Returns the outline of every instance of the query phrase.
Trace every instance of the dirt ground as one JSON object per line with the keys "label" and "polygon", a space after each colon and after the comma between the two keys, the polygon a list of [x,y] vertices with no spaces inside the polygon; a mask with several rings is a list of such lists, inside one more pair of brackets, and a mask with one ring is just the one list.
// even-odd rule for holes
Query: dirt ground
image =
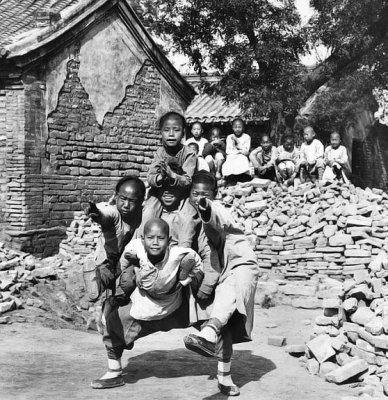
{"label": "dirt ground", "polygon": [[[151,335],[138,341],[133,351],[124,353],[125,376],[126,386],[108,390],[93,390],[89,386],[91,380],[100,376],[106,369],[105,353],[99,334],[66,329],[54,329],[31,323],[14,323],[10,325],[0,326],[0,399],[41,399],[101,399],[112,398],[116,400],[139,399],[145,400],[158,399],[204,399],[226,399],[218,392],[215,378],[216,362],[199,356],[184,349],[182,339],[187,331],[179,330]],[[343,396],[356,394],[356,389],[327,383],[321,378],[310,376],[306,370],[300,366],[297,359],[290,356],[281,348],[267,345],[268,335],[286,335],[289,344],[298,343],[308,339],[311,326],[304,324],[306,320],[312,320],[320,311],[298,310],[283,306],[266,309],[257,309],[253,342],[236,345],[232,371],[235,382],[241,387],[241,399],[270,400],[340,400]]]}

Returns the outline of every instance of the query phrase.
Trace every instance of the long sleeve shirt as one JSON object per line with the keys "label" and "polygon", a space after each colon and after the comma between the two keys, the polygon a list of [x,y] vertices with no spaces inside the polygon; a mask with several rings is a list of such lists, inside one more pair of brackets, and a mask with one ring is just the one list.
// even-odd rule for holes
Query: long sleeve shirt
{"label": "long sleeve shirt", "polygon": [[135,231],[141,223],[141,209],[139,212],[139,216],[133,219],[130,224],[124,221],[116,206],[103,202],[96,205],[99,211],[99,216],[93,219],[96,222],[101,225],[102,235],[102,240],[98,245],[98,250],[96,256],[97,262],[102,262],[105,258],[113,267],[117,264],[125,247],[131,240]]}
{"label": "long sleeve shirt", "polygon": [[345,146],[341,145],[336,149],[334,149],[329,145],[325,150],[325,161],[328,162],[326,161],[336,162],[342,166],[346,165],[348,162],[348,155],[347,150]]}
{"label": "long sleeve shirt", "polygon": [[243,133],[242,135],[238,137],[234,134],[231,134],[227,136],[226,145],[226,153],[227,155],[238,154],[240,153],[246,156],[248,156],[250,150],[251,142],[251,137],[247,134]]}
{"label": "long sleeve shirt", "polygon": [[289,160],[294,162],[295,165],[298,166],[300,161],[300,152],[298,148],[294,147],[292,151],[289,151],[285,150],[283,145],[282,145],[277,148],[277,157],[276,161],[279,163],[280,162]]}
{"label": "long sleeve shirt", "polygon": [[202,274],[202,262],[198,254],[193,250],[176,246],[172,247],[167,250],[163,260],[156,264],[152,264],[140,239],[135,239],[126,246],[124,253],[136,257],[139,261],[139,267],[135,268],[137,286],[131,296],[132,305],[130,313],[133,318],[140,320],[156,320],[161,319],[169,315],[179,308],[182,302],[182,292],[181,287],[175,288],[178,275],[182,260],[185,256],[189,256],[193,259],[194,263],[193,267],[188,276],[192,278],[198,274]]}
{"label": "long sleeve shirt", "polygon": [[264,166],[265,165],[269,167],[274,166],[276,162],[277,156],[277,151],[276,147],[272,146],[268,152],[266,153],[260,145],[259,147],[252,151],[251,153],[251,157],[254,157],[258,162],[260,166]]}
{"label": "long sleeve shirt", "polygon": [[321,158],[323,159],[324,155],[324,147],[322,143],[318,140],[317,139],[313,139],[313,141],[309,144],[305,143],[307,142],[302,143],[300,151],[300,155],[301,161],[304,161],[311,165],[315,164],[318,159]]}
{"label": "long sleeve shirt", "polygon": [[197,162],[197,158],[194,152],[190,149],[183,145],[176,154],[171,154],[163,147],[159,148],[155,154],[154,159],[149,168],[147,180],[151,187],[158,187],[157,178],[162,172],[161,166],[162,162],[169,164],[177,164],[183,169],[183,175],[177,175],[175,182],[171,185],[186,189],[190,188],[193,175],[196,169]]}

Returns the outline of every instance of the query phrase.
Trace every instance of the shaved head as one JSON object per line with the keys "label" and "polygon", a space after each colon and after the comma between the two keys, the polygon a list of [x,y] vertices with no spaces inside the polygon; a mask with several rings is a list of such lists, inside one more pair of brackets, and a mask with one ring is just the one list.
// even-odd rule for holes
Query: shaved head
{"label": "shaved head", "polygon": [[144,235],[146,235],[146,233],[150,232],[152,228],[156,226],[157,227],[161,230],[160,231],[167,235],[168,238],[169,234],[169,226],[167,222],[161,219],[157,218],[147,221],[144,227]]}

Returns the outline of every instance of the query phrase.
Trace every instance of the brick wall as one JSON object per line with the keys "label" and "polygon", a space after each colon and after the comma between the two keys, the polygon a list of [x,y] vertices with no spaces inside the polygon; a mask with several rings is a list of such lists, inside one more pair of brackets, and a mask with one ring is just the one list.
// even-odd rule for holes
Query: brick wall
{"label": "brick wall", "polygon": [[5,90],[0,90],[0,223],[1,225],[4,221],[5,206],[7,186],[6,184],[7,180],[6,165],[6,100],[6,94]]}
{"label": "brick wall", "polygon": [[45,120],[45,87],[44,76],[39,68],[24,78],[24,90],[10,91],[6,100],[8,158],[7,162],[8,188],[6,217],[8,222],[6,239],[16,248],[44,255],[48,255],[56,251],[65,234],[65,227],[73,220],[74,212],[82,210],[88,200],[100,201],[109,198],[119,177],[129,174],[145,177],[148,166],[160,142],[160,136],[156,129],[161,95],[161,78],[158,71],[150,62],[146,61],[136,77],[135,83],[127,88],[124,99],[112,112],[105,115],[102,125],[97,123],[92,104],[78,77],[79,60],[75,59],[68,62],[66,79],[59,94],[57,108]]}

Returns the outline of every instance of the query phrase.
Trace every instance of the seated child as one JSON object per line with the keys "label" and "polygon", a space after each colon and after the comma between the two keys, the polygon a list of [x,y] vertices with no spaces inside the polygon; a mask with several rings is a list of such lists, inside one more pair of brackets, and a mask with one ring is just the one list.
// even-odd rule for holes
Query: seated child
{"label": "seated child", "polygon": [[324,153],[326,167],[323,176],[323,180],[331,180],[336,179],[343,182],[348,183],[349,181],[344,171],[349,171],[350,169],[347,150],[345,146],[341,145],[341,138],[338,132],[332,132],[330,136],[330,144],[325,150],[325,155]]}
{"label": "seated child", "polygon": [[213,127],[210,132],[210,143],[206,144],[203,151],[202,155],[205,159],[209,166],[210,172],[215,173],[216,179],[221,179],[222,175],[221,173],[221,169],[226,157],[226,147],[225,140],[221,136],[221,130],[217,127]]}
{"label": "seated child", "polygon": [[222,166],[222,173],[229,184],[234,184],[238,181],[245,181],[250,179],[250,167],[248,157],[251,143],[251,139],[249,135],[244,133],[244,123],[242,119],[238,118],[233,121],[232,128],[234,133],[227,136],[226,145],[226,152],[227,156],[225,162]]}
{"label": "seated child", "polygon": [[101,225],[102,235],[98,244],[96,252],[93,256],[85,258],[83,269],[83,277],[87,294],[91,302],[95,302],[106,289],[114,290],[115,286],[115,281],[119,273],[118,263],[125,247],[132,238],[135,231],[139,226],[141,222],[142,206],[145,194],[145,185],[139,178],[132,176],[125,176],[118,181],[115,191],[115,205],[110,205],[106,203],[89,203],[89,205],[85,210],[85,214]]}
{"label": "seated child", "polygon": [[298,172],[299,166],[299,150],[295,146],[294,137],[290,135],[285,137],[284,144],[278,147],[277,152],[276,167],[276,171],[277,179],[279,183],[283,183],[287,185],[292,185],[296,176]]}
{"label": "seated child", "polygon": [[[182,294],[181,287],[189,284],[193,278],[203,277],[203,269],[201,260],[198,254],[192,249],[175,246],[170,246],[170,235],[168,223],[161,219],[151,219],[145,224],[142,238],[133,240],[126,246],[121,263],[123,271],[120,287],[127,296],[131,296],[132,306],[129,315],[138,320],[156,320],[161,319],[172,313],[182,305]],[[132,278],[126,279],[125,270],[128,268],[135,273],[135,283]]]}
{"label": "seated child", "polygon": [[255,170],[256,175],[260,178],[265,179],[275,180],[276,178],[275,166],[277,155],[276,147],[273,146],[270,136],[265,133],[261,138],[260,146],[251,152],[249,158],[252,163]]}
{"label": "seated child", "polygon": [[203,157],[199,155],[199,145],[196,143],[192,142],[188,144],[186,142],[186,146],[188,146],[197,156],[197,170],[204,170],[208,172],[210,172],[210,169],[208,164],[204,159]]}
{"label": "seated child", "polygon": [[314,129],[310,125],[304,129],[304,141],[301,146],[300,153],[300,178],[302,183],[308,180],[315,182],[316,179],[320,180],[322,179],[325,165],[324,162],[324,146],[319,140],[315,139],[315,133]]}
{"label": "seated child", "polygon": [[199,149],[198,153],[201,157],[203,152],[204,147],[208,142],[208,140],[201,135],[203,135],[203,131],[201,123],[197,122],[196,122],[192,125],[191,129],[192,137],[187,140],[186,139],[185,145],[187,146],[192,143],[196,143],[198,145]]}

